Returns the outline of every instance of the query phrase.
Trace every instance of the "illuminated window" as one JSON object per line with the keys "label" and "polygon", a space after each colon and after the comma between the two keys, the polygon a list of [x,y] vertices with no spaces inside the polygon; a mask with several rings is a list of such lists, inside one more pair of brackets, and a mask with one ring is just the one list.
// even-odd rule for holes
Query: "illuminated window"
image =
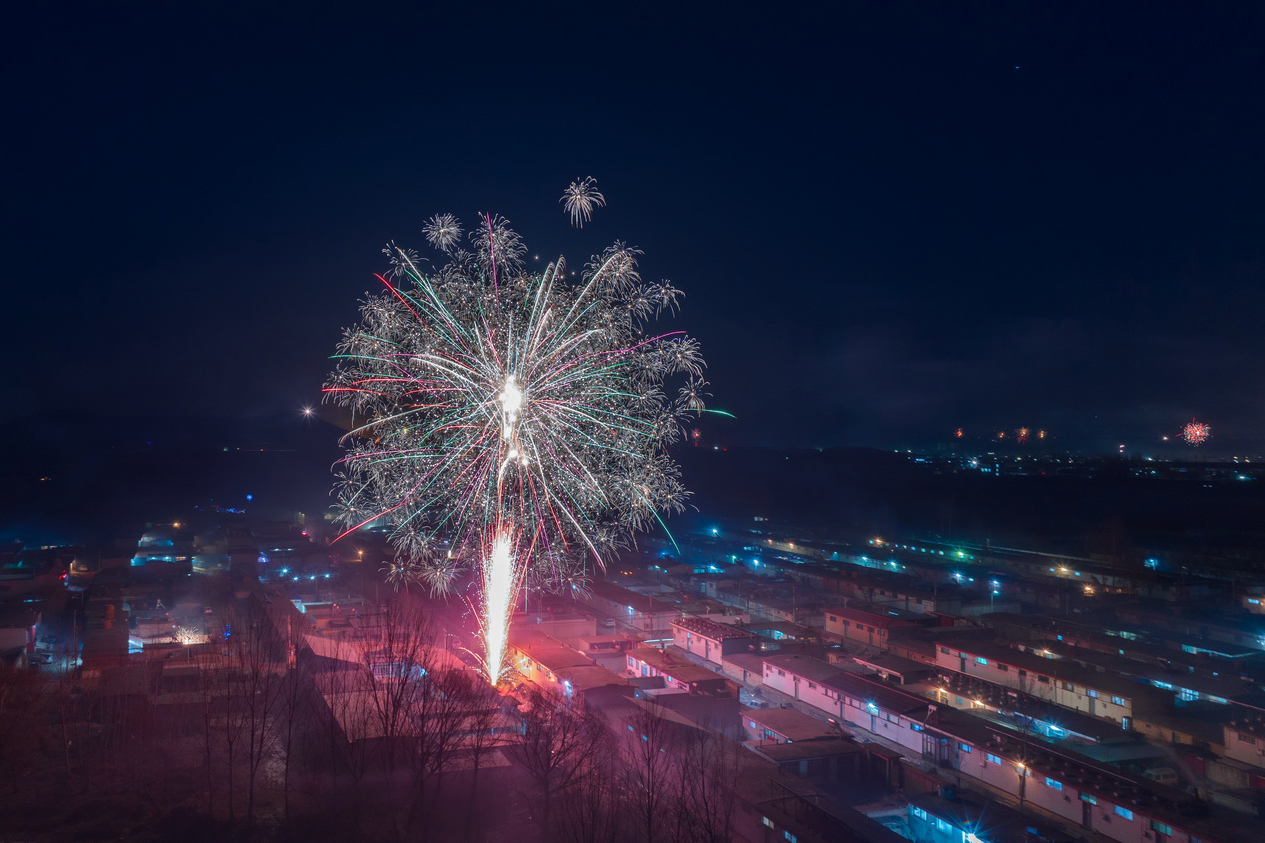
{"label": "illuminated window", "polygon": [[986,754],[986,762],[999,765],[1003,762],[999,756],[992,754]]}
{"label": "illuminated window", "polygon": [[1118,805],[1114,807],[1114,812],[1116,815],[1128,820],[1132,821],[1134,817],[1133,812],[1129,809]]}
{"label": "illuminated window", "polygon": [[1172,835],[1172,827],[1156,820],[1150,820],[1150,826],[1152,830],[1158,833],[1168,835]]}
{"label": "illuminated window", "polygon": [[1046,786],[1056,790],[1062,790],[1064,785],[1060,782],[1046,776],[1045,781]]}
{"label": "illuminated window", "polygon": [[923,820],[927,820],[928,816],[926,811],[922,809],[917,807],[913,807],[912,810],[913,815],[918,818]]}
{"label": "illuminated window", "polygon": [[987,666],[988,662],[987,658],[976,656],[975,660],[977,664]]}
{"label": "illuminated window", "polygon": [[1080,799],[1085,802],[1096,805],[1098,804],[1097,798],[1092,794],[1084,792],[1080,792]]}

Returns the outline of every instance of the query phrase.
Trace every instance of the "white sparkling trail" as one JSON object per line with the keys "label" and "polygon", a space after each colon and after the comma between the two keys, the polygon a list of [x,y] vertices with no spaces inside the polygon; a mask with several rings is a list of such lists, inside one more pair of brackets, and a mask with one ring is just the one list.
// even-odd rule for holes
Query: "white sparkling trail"
{"label": "white sparkling trail", "polygon": [[490,559],[483,569],[484,614],[483,631],[485,654],[485,667],[489,681],[495,685],[504,671],[504,659],[511,611],[516,601],[518,578],[516,574],[510,537],[503,529],[495,538]]}

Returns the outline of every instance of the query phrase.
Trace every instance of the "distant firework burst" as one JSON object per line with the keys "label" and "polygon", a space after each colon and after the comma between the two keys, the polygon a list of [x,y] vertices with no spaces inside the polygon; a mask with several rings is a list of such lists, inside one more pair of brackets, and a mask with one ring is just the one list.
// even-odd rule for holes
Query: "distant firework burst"
{"label": "distant firework burst", "polygon": [[572,225],[578,228],[582,228],[584,224],[590,221],[593,210],[597,207],[605,207],[605,197],[596,188],[596,180],[591,177],[572,181],[568,186],[559,201],[564,204],[564,208],[570,216]]}
{"label": "distant firework burst", "polygon": [[1210,425],[1198,422],[1194,419],[1184,426],[1180,437],[1192,446],[1197,446],[1207,441],[1210,436]]}
{"label": "distant firework burst", "polygon": [[1030,430],[1024,426],[1015,431],[1016,440],[1021,444],[1026,444],[1030,435]]}
{"label": "distant firework burst", "polygon": [[[447,214],[434,216],[425,230],[430,244],[450,257],[444,266],[425,274],[409,250],[389,246],[396,277],[378,276],[384,289],[362,303],[360,324],[345,331],[326,390],[327,398],[352,409],[359,425],[345,438],[346,454],[338,463],[337,511],[346,533],[369,526],[387,529],[398,556],[387,572],[395,584],[421,583],[443,593],[467,567],[475,568],[485,673],[494,684],[503,675],[509,619],[521,587],[560,591],[581,588],[587,576],[634,531],[652,526],[663,512],[680,512],[688,495],[665,448],[682,437],[685,418],[702,410],[706,387],[699,344],[677,332],[655,335],[646,328],[662,311],[674,309],[680,294],[669,282],[644,283],[637,270],[637,251],[618,242],[592,258],[574,284],[561,257],[537,273],[523,270],[524,244],[503,218],[484,214],[468,234],[469,250],[459,247],[460,224]],[[665,378],[683,380],[678,398],[666,397]]]}

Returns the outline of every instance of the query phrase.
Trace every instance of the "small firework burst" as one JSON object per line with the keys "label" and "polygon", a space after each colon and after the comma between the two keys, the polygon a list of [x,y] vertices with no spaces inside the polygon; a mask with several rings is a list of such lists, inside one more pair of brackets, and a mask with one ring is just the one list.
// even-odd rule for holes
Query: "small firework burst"
{"label": "small firework burst", "polygon": [[1026,444],[1030,435],[1030,430],[1024,426],[1015,431],[1016,440],[1021,444]]}
{"label": "small firework burst", "polygon": [[572,225],[581,229],[585,223],[590,221],[593,209],[597,207],[604,207],[606,203],[603,194],[596,189],[596,180],[590,176],[574,181],[567,187],[559,201],[564,204],[564,208],[570,216]]}
{"label": "small firework burst", "polygon": [[1210,425],[1198,422],[1194,419],[1184,426],[1180,437],[1192,446],[1197,446],[1207,441],[1210,435]]}
{"label": "small firework burst", "polygon": [[417,583],[423,578],[424,570],[423,566],[416,560],[406,556],[398,556],[379,570],[385,574],[385,578],[397,591],[402,587],[407,591],[410,585]]}
{"label": "small firework burst", "polygon": [[449,212],[432,216],[423,227],[422,231],[430,245],[446,253],[451,252],[452,248],[461,240],[462,229],[456,217]]}
{"label": "small firework burst", "polygon": [[388,273],[394,277],[399,278],[404,276],[410,266],[414,266],[420,259],[418,253],[412,249],[398,247],[392,240],[381,250],[388,257],[391,268]]}

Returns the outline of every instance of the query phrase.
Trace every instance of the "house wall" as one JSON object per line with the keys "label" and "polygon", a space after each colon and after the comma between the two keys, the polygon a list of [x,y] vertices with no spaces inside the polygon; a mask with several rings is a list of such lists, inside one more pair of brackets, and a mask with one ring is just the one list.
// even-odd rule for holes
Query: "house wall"
{"label": "house wall", "polygon": [[1091,687],[1082,683],[1058,679],[1055,675],[1059,667],[1053,659],[1048,672],[1022,668],[995,659],[976,656],[969,651],[938,645],[936,657],[938,666],[1024,692],[1073,710],[1123,723],[1125,718],[1132,718],[1134,698]]}
{"label": "house wall", "polygon": [[1256,736],[1236,729],[1228,725],[1223,728],[1225,744],[1225,755],[1229,758],[1259,768],[1265,768],[1265,736]]}

